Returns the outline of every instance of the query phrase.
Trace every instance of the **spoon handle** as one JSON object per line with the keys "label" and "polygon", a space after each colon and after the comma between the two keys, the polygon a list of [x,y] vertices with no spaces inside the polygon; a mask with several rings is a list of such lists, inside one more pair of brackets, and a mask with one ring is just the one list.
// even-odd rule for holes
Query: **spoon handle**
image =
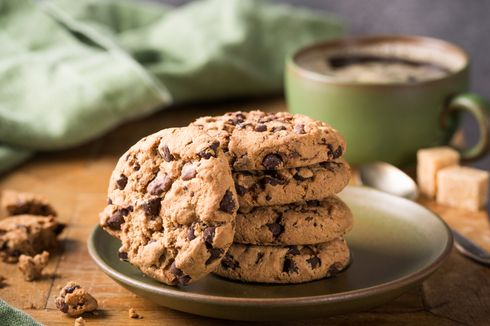
{"label": "spoon handle", "polygon": [[452,233],[455,241],[455,245],[456,249],[466,256],[480,263],[485,265],[490,266],[490,253],[473,242],[452,228]]}

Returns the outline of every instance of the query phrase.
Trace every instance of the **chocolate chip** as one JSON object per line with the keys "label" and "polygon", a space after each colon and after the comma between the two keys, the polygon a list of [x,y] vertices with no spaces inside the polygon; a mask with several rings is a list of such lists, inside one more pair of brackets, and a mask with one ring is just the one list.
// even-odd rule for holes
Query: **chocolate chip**
{"label": "chocolate chip", "polygon": [[64,288],[64,292],[67,293],[73,293],[75,289],[80,288],[80,286],[78,285],[74,285]]}
{"label": "chocolate chip", "polygon": [[341,146],[338,146],[337,149],[334,150],[333,145],[331,144],[327,144],[327,146],[329,150],[329,155],[333,158],[331,159],[336,159],[343,155],[343,150]]}
{"label": "chocolate chip", "polygon": [[310,207],[319,207],[320,205],[321,204],[319,200],[310,200],[306,201],[307,205]]}
{"label": "chocolate chip", "polygon": [[159,146],[159,150],[160,154],[165,161],[168,162],[172,161],[174,158],[170,151],[169,147],[166,145],[162,144]]}
{"label": "chocolate chip", "polygon": [[265,156],[262,162],[263,166],[267,169],[270,170],[275,169],[281,166],[283,162],[281,156],[277,154],[267,154],[269,155]]}
{"label": "chocolate chip", "polygon": [[272,132],[276,132],[284,130],[286,130],[288,129],[284,126],[275,126],[272,128]]}
{"label": "chocolate chip", "polygon": [[203,233],[205,242],[210,245],[211,245],[212,247],[215,234],[216,227],[207,227],[204,231]]}
{"label": "chocolate chip", "polygon": [[236,113],[231,116],[233,117],[229,119],[228,122],[233,125],[236,125],[240,123],[244,122],[245,118],[245,116],[241,113]]}
{"label": "chocolate chip", "polygon": [[67,304],[66,303],[66,302],[60,300],[56,300],[56,306],[61,312],[66,313],[67,313],[69,308]]}
{"label": "chocolate chip", "polygon": [[63,223],[59,223],[54,227],[53,232],[56,236],[57,235],[61,234],[64,229],[66,226],[67,225]]}
{"label": "chocolate chip", "polygon": [[270,184],[271,186],[282,185],[286,183],[286,180],[278,178],[267,176],[265,176],[262,180],[263,184]]}
{"label": "chocolate chip", "polygon": [[121,208],[114,212],[114,214],[108,218],[106,224],[110,229],[115,230],[120,230],[121,226],[124,222],[124,217],[128,215],[129,214],[129,210],[125,208]]}
{"label": "chocolate chip", "polygon": [[213,141],[213,143],[208,147],[211,149],[216,152],[220,144],[220,142],[216,140],[217,141]]}
{"label": "chocolate chip", "polygon": [[167,192],[170,188],[172,184],[172,181],[170,177],[166,174],[162,175],[159,175],[149,183],[147,187],[147,191],[152,195],[160,195],[165,192]]}
{"label": "chocolate chip", "polygon": [[128,260],[128,254],[125,252],[120,252],[119,251],[118,256],[121,260]]}
{"label": "chocolate chip", "polygon": [[181,285],[186,285],[190,282],[191,278],[189,275],[185,275],[182,270],[176,267],[175,262],[171,265],[169,272],[174,275],[176,279],[175,278],[174,282],[178,282]]}
{"label": "chocolate chip", "polygon": [[341,146],[338,146],[336,150],[333,153],[333,159],[336,159],[342,156],[343,152],[343,150]]}
{"label": "chocolate chip", "polygon": [[217,151],[220,143],[218,142],[220,141],[214,141],[210,146],[202,150],[198,153],[199,156],[204,159],[208,159],[212,157],[217,157]]}
{"label": "chocolate chip", "polygon": [[208,265],[217,259],[220,258],[224,251],[222,250],[224,249],[216,248],[210,248],[212,249],[208,249],[209,253],[210,253],[210,257],[206,260],[205,265]]}
{"label": "chocolate chip", "polygon": [[190,163],[186,164],[185,164],[182,169],[181,176],[182,180],[186,181],[189,180],[193,179],[197,174],[196,168]]}
{"label": "chocolate chip", "polygon": [[12,257],[18,257],[22,254],[21,253],[20,251],[16,249],[17,250],[13,250],[9,252],[9,255]]}
{"label": "chocolate chip", "polygon": [[174,275],[174,276],[179,277],[183,275],[183,273],[181,269],[177,268],[175,262],[173,262],[171,266],[169,271]]}
{"label": "chocolate chip", "polygon": [[112,203],[113,203],[111,198],[109,196],[107,199],[107,203],[108,205],[112,205]]}
{"label": "chocolate chip", "polygon": [[314,269],[320,266],[321,265],[321,261],[319,257],[318,259],[318,257],[316,257],[316,256],[306,260],[310,265],[312,269]]}
{"label": "chocolate chip", "polygon": [[260,132],[268,131],[267,130],[267,126],[264,124],[259,124],[255,127],[255,131]]}
{"label": "chocolate chip", "polygon": [[187,236],[188,240],[190,241],[196,238],[195,231],[195,223],[193,223],[190,227],[188,231]]}
{"label": "chocolate chip", "polygon": [[178,280],[179,284],[183,286],[184,286],[188,285],[191,280],[191,277],[189,275],[185,275],[181,277]]}
{"label": "chocolate chip", "polygon": [[256,265],[259,264],[261,262],[264,256],[264,253],[260,252],[258,253],[257,254],[255,263]]}
{"label": "chocolate chip", "polygon": [[222,199],[220,203],[220,210],[228,213],[232,213],[236,207],[236,205],[235,201],[233,197],[233,193],[229,190],[226,190],[225,194]]}
{"label": "chocolate chip", "polygon": [[239,268],[239,262],[235,260],[233,256],[227,253],[223,258],[220,263],[223,269],[230,269],[234,270],[237,268]]}
{"label": "chocolate chip", "polygon": [[290,258],[285,258],[283,266],[283,272],[290,274],[294,272],[294,273],[298,273],[298,269],[296,265],[293,260],[289,259]]}
{"label": "chocolate chip", "polygon": [[137,162],[135,162],[134,166],[133,164],[133,168],[135,171],[139,171],[141,167],[139,163]]}
{"label": "chocolate chip", "polygon": [[304,127],[304,125],[302,124],[299,124],[295,125],[293,129],[295,133],[300,134],[304,134],[306,133]]}
{"label": "chocolate chip", "polygon": [[161,208],[161,198],[157,197],[155,198],[150,199],[142,204],[142,207],[146,215],[152,219],[158,216]]}
{"label": "chocolate chip", "polygon": [[284,232],[284,228],[281,224],[277,223],[271,223],[266,225],[270,231],[273,235],[275,237],[277,237]]}
{"label": "chocolate chip", "polygon": [[337,275],[340,271],[340,268],[341,264],[336,262],[329,267],[328,271],[328,275],[332,277]]}
{"label": "chocolate chip", "polygon": [[118,189],[123,190],[127,184],[128,180],[128,179],[125,175],[121,174],[119,178],[116,180],[116,184]]}
{"label": "chocolate chip", "polygon": [[271,201],[272,200],[272,196],[269,194],[267,194],[265,198],[267,202],[268,201]]}
{"label": "chocolate chip", "polygon": [[302,177],[299,173],[297,173],[293,175],[293,178],[298,181],[303,181],[307,179],[307,178]]}
{"label": "chocolate chip", "polygon": [[236,191],[239,196],[242,196],[246,194],[247,192],[247,188],[244,187],[238,184],[235,184]]}
{"label": "chocolate chip", "polygon": [[288,157],[293,159],[301,157],[302,156],[298,153],[300,152],[295,151],[291,151],[288,156]]}
{"label": "chocolate chip", "polygon": [[300,253],[300,252],[297,246],[290,246],[287,252],[287,254],[292,255],[299,255]]}

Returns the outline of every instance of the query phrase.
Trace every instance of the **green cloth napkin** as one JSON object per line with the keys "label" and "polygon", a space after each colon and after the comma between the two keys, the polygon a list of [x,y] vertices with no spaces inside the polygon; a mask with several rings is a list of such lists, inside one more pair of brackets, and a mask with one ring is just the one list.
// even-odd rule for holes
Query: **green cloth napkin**
{"label": "green cloth napkin", "polygon": [[0,298],[0,325],[5,326],[43,326],[31,318],[30,316],[19,310],[11,307],[7,304]]}
{"label": "green cloth napkin", "polygon": [[26,159],[35,151],[57,150],[80,144],[97,137],[125,121],[141,117],[175,103],[212,99],[261,95],[282,91],[284,60],[287,54],[301,46],[314,41],[338,37],[342,31],[340,21],[326,13],[253,0],[216,0],[196,1],[182,7],[172,8],[143,2],[86,0],[71,0],[38,2],[23,0],[0,0],[0,173]]}

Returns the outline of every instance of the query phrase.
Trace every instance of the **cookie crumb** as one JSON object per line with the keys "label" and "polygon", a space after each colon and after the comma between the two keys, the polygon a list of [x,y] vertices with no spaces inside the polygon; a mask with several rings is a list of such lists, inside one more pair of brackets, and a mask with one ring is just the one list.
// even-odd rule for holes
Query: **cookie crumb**
{"label": "cookie crumb", "polygon": [[136,319],[143,319],[143,316],[139,315],[134,308],[131,307],[128,312],[128,314],[129,318]]}
{"label": "cookie crumb", "polygon": [[5,281],[6,281],[6,278],[2,275],[0,275],[0,289],[4,288],[7,285]]}
{"label": "cookie crumb", "polygon": [[85,312],[92,312],[98,308],[98,304],[95,298],[91,295],[76,282],[70,281],[60,290],[59,296],[55,298],[55,303],[57,308],[62,312],[70,316],[75,317],[82,315]]}
{"label": "cookie crumb", "polygon": [[25,192],[20,192],[12,190],[5,190],[2,192],[1,203],[0,205],[6,216],[22,215],[25,214],[40,216],[57,216],[57,212],[46,199],[42,195]]}
{"label": "cookie crumb", "polygon": [[23,273],[25,280],[30,282],[41,278],[43,269],[45,268],[48,262],[49,258],[49,252],[44,251],[40,254],[36,255],[33,257],[25,255],[20,255],[18,265],[19,270]]}
{"label": "cookie crumb", "polygon": [[21,254],[29,256],[33,256],[40,253],[44,250],[50,250],[59,246],[58,235],[63,231],[65,224],[57,222],[55,218],[51,216],[47,217],[30,215],[19,215],[5,218],[0,220],[0,261],[4,261],[10,263],[17,263]]}
{"label": "cookie crumb", "polygon": [[85,326],[86,324],[85,319],[83,317],[79,317],[75,319],[74,326]]}

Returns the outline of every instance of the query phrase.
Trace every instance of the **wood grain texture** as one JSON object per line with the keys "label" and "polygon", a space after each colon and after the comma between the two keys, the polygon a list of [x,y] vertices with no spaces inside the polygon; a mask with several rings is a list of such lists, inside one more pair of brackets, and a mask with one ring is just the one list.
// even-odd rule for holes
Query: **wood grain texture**
{"label": "wood grain texture", "polygon": [[[73,325],[74,319],[65,316],[56,310],[54,300],[59,291],[59,287],[69,280],[77,280],[97,298],[100,308],[98,316],[86,316],[87,325],[186,325],[229,325],[230,322],[191,315],[158,306],[129,292],[118,285],[97,268],[88,255],[86,240],[92,228],[98,221],[98,212],[105,206],[107,182],[117,159],[127,148],[145,135],[167,127],[185,125],[196,117],[209,114],[217,114],[231,110],[259,108],[270,111],[285,110],[284,103],[279,100],[265,100],[254,102],[191,106],[164,111],[144,120],[125,124],[98,140],[72,150],[39,155],[16,170],[0,179],[0,189],[13,189],[41,193],[51,200],[60,213],[60,219],[69,224],[62,238],[62,248],[53,255],[46,270],[49,275],[36,282],[24,282],[15,265],[0,264],[0,274],[7,277],[7,286],[0,290],[0,297],[16,307],[23,309],[39,321],[48,325]],[[444,266],[421,286],[382,306],[369,311],[318,320],[305,320],[282,323],[254,323],[258,325],[330,325],[334,324],[351,325],[419,324],[424,325],[484,325],[490,319],[490,270],[474,263],[453,252]],[[472,213],[446,208],[429,201],[421,202],[446,219],[450,224],[490,249],[490,231],[486,213]],[[132,306],[145,318],[137,320],[128,318],[128,310]],[[238,321],[237,325],[247,325]]]}

